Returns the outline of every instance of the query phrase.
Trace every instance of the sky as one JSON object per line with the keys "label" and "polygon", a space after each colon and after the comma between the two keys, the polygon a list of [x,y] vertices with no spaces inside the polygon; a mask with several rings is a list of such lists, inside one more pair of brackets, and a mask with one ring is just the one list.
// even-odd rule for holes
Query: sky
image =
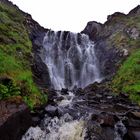
{"label": "sky", "polygon": [[56,31],[61,30],[65,30],[74,32],[78,32],[82,31],[85,27],[88,21],[95,21],[103,23],[107,20],[107,15],[113,14],[115,12],[122,12],[126,14],[132,9],[138,5],[140,4],[140,0],[10,0],[15,4],[22,10],[32,15],[33,19],[35,20],[41,25],[46,28],[51,29]]}

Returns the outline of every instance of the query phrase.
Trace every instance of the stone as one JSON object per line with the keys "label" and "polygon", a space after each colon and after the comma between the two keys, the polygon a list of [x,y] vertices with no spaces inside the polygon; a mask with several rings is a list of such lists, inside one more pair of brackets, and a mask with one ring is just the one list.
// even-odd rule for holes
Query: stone
{"label": "stone", "polygon": [[49,113],[48,114],[52,115],[50,116],[55,116],[57,112],[57,107],[51,105],[47,105],[49,106],[45,107],[45,111]]}
{"label": "stone", "polygon": [[68,89],[66,89],[62,88],[61,92],[63,95],[68,94]]}
{"label": "stone", "polygon": [[140,140],[140,129],[134,129],[130,128],[132,129],[128,130],[126,137],[124,140]]}
{"label": "stone", "polygon": [[83,33],[89,35],[89,38],[94,41],[97,40],[98,40],[100,32],[102,31],[103,25],[100,23],[93,21],[89,22],[88,22],[86,27],[85,28],[81,33]]}
{"label": "stone", "polygon": [[128,56],[129,55],[129,51],[126,49],[122,49],[123,55],[124,56]]}
{"label": "stone", "polygon": [[140,119],[140,112],[132,112],[134,116],[135,116]]}
{"label": "stone", "polygon": [[135,27],[127,29],[127,31],[126,31],[130,38],[136,40],[140,38],[140,31]]}
{"label": "stone", "polygon": [[29,127],[33,124],[32,119],[32,115],[31,117],[30,111],[25,104],[22,103],[17,105],[17,104],[7,102],[3,101],[1,101],[0,104],[0,135],[0,140],[21,140],[22,135],[24,134]]}
{"label": "stone", "polygon": [[135,139],[136,140],[140,140],[140,131],[132,131],[132,134]]}

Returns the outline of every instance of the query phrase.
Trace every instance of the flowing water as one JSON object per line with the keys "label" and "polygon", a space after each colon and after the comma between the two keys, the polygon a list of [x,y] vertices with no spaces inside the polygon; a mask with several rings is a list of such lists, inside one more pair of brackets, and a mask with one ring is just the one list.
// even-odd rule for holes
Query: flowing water
{"label": "flowing water", "polygon": [[[62,88],[71,90],[77,88],[83,88],[90,84],[101,80],[100,74],[98,66],[99,66],[98,62],[94,48],[94,42],[90,41],[87,35],[81,34],[77,34],[69,32],[60,32],[48,31],[44,39],[43,44],[44,48],[41,54],[44,62],[47,66],[49,71],[52,87],[52,88],[57,90],[61,90]],[[45,108],[46,114],[44,118],[41,122],[39,126],[35,127],[31,127],[22,138],[22,140],[93,140],[99,140],[94,133],[89,137],[87,137],[88,133],[88,129],[87,125],[90,126],[88,123],[92,117],[92,113],[97,113],[98,115],[98,110],[94,109],[92,103],[92,101],[94,105],[94,101],[90,99],[86,96],[81,94],[77,96],[76,92],[64,91],[66,92],[58,91],[53,98],[52,105],[51,103]],[[115,130],[116,128],[114,135],[116,140],[121,140],[121,136],[118,132],[118,126],[121,125],[124,130],[125,135],[125,128],[121,122],[117,125],[116,123]],[[94,127],[91,129],[97,129],[96,132],[100,131],[100,126],[93,122]]]}
{"label": "flowing water", "polygon": [[48,31],[45,36],[43,45],[44,47],[43,55],[44,57],[44,61],[48,67],[51,81],[52,85],[52,88],[61,90],[63,88],[73,89],[75,87],[81,87],[83,88],[91,83],[95,82],[96,81],[100,81],[100,76],[98,67],[98,63],[94,49],[94,42],[90,41],[88,36],[84,34],[78,34],[70,32],[60,32]]}

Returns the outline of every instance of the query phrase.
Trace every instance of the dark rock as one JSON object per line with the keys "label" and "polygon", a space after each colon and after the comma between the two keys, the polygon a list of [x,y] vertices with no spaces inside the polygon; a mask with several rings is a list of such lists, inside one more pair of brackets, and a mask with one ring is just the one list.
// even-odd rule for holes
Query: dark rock
{"label": "dark rock", "polygon": [[140,32],[138,28],[137,27],[134,27],[126,29],[126,32],[127,34],[130,38],[135,40],[140,39]]}
{"label": "dark rock", "polygon": [[58,96],[56,100],[59,102],[65,99],[64,98],[63,96],[59,96],[59,98]]}
{"label": "dark rock", "polygon": [[66,94],[68,94],[68,89],[66,89],[62,88],[61,93],[65,95]]}
{"label": "dark rock", "polygon": [[26,132],[26,131],[32,124],[31,116],[29,115],[29,111],[25,110],[20,112],[19,112],[15,114],[9,118],[8,119],[0,128],[0,135],[1,133],[0,138],[2,140],[21,140],[22,135]]}
{"label": "dark rock", "polygon": [[[92,116],[92,120],[97,121],[100,125],[105,126],[112,126],[113,127],[116,122],[116,118],[118,117],[108,114],[104,113],[99,114],[97,115],[98,114],[93,114]],[[117,120],[118,120],[118,119],[117,118]]]}
{"label": "dark rock", "polygon": [[48,69],[47,67],[38,54],[37,54],[35,55],[34,56],[34,61],[32,66],[32,70],[34,75],[34,79],[37,85],[42,88],[46,88],[50,87],[50,79]]}
{"label": "dark rock", "polygon": [[140,120],[132,119],[132,118],[128,120],[129,125],[128,123],[129,127],[137,128],[140,128]]}
{"label": "dark rock", "polygon": [[83,33],[89,35],[89,38],[94,41],[99,39],[99,35],[102,30],[103,26],[102,28],[103,25],[100,23],[93,21],[89,22],[88,22],[86,27],[85,28],[81,33]]}
{"label": "dark rock", "polygon": [[131,129],[133,128],[129,129],[125,137],[124,136],[124,140],[140,140],[140,129]]}
{"label": "dark rock", "polygon": [[[128,15],[122,14],[124,13],[117,12],[113,14],[108,16],[107,21],[103,24],[98,23],[93,21],[89,22],[85,28],[82,32],[83,33],[88,35],[90,39],[94,41],[95,43],[95,49],[96,55],[98,59],[98,62],[101,74],[104,78],[109,80],[113,77],[120,66],[121,62],[128,56],[129,56],[129,51],[132,51],[128,48],[130,44],[126,43],[122,43],[124,42],[123,40],[121,44],[118,40],[118,42],[114,42],[117,41],[115,37],[114,36],[118,34],[116,33],[121,33],[122,37],[123,35],[124,40],[132,39],[136,40],[140,38],[140,32],[138,26],[129,26],[131,27],[126,26],[127,19],[129,19],[128,22],[131,22],[131,18],[130,17],[138,16],[140,11],[140,6],[137,6],[136,8],[131,11]],[[137,47],[135,46],[130,46],[133,47]]]}
{"label": "dark rock", "polygon": [[133,139],[138,140],[140,140],[140,131],[132,131],[131,134],[132,132]]}
{"label": "dark rock", "polygon": [[108,15],[107,20],[105,23],[106,25],[111,24],[114,22],[117,22],[118,18],[125,18],[126,16],[124,13],[116,12],[114,14],[110,15]]}
{"label": "dark rock", "polygon": [[32,66],[32,70],[34,77],[34,79],[37,85],[41,88],[49,88],[50,86],[50,79],[48,69],[45,63],[44,62],[43,58],[42,60],[43,54],[40,52],[43,51],[43,40],[45,35],[48,30],[49,29],[46,29],[40,26],[37,22],[32,19],[31,15],[27,14],[23,14],[25,15],[25,21],[24,23],[27,28],[29,35],[30,38],[32,42],[33,47],[32,51],[33,49],[33,57],[31,62]]}
{"label": "dark rock", "polygon": [[112,129],[109,127],[101,127],[98,123],[90,121],[87,123],[87,130],[86,134],[85,139],[92,140],[114,140],[114,133],[113,129]]}
{"label": "dark rock", "polygon": [[139,15],[140,13],[140,5],[138,5],[138,6],[131,10],[128,15],[131,16]]}
{"label": "dark rock", "polygon": [[140,119],[140,112],[132,112],[133,115],[138,119]]}
{"label": "dark rock", "polygon": [[119,54],[122,54],[122,52],[121,52],[114,47],[109,47],[109,46],[106,40],[101,40],[98,42],[96,42],[95,47],[96,57],[97,55],[99,65],[100,71],[101,76],[104,76],[104,78],[109,80],[109,78],[110,80],[112,76],[115,75],[115,74],[117,70],[119,65],[118,65],[123,59],[123,57]]}
{"label": "dark rock", "polygon": [[136,112],[133,108],[133,111],[128,112],[127,115],[128,118],[132,118],[135,119],[140,120],[140,111],[139,113],[136,109]]}
{"label": "dark rock", "polygon": [[39,124],[41,120],[40,119],[37,115],[36,117],[32,117],[33,126],[35,126]]}
{"label": "dark rock", "polygon": [[47,105],[49,106],[45,107],[45,111],[52,116],[56,116],[57,112],[57,107],[51,105]]}

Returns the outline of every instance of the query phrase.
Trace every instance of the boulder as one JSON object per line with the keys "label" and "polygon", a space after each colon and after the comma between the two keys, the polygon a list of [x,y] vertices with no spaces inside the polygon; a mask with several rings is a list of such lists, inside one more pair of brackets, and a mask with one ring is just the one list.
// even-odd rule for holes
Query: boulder
{"label": "boulder", "polygon": [[3,101],[1,101],[0,104],[0,136],[0,140],[21,140],[22,135],[26,132],[26,131],[32,124],[32,117],[30,113],[30,111],[24,103],[19,103],[21,104],[14,103]]}

